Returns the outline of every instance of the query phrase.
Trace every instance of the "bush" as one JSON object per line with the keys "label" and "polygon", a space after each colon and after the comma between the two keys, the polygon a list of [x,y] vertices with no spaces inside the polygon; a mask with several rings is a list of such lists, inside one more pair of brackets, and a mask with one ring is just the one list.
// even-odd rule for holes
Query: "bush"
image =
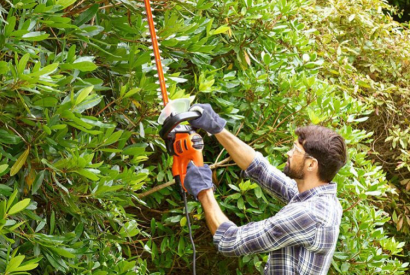
{"label": "bush", "polygon": [[[189,274],[192,254],[182,202],[177,187],[172,186],[171,161],[158,134],[160,128],[156,120],[160,111],[154,67],[151,58],[141,2],[78,1],[72,0],[44,1],[25,0],[9,2],[2,9],[0,79],[1,83],[0,130],[0,271],[10,274],[29,271],[33,274]],[[312,123],[335,128],[346,140],[349,147],[350,160],[336,178],[344,213],[339,242],[330,273],[357,273],[404,274],[407,264],[398,259],[405,243],[396,241],[383,227],[390,219],[389,215],[371,202],[385,199],[396,191],[389,186],[382,169],[365,157],[372,133],[356,128],[371,112],[371,106],[355,99],[348,89],[343,89],[333,81],[322,77],[329,64],[325,54],[318,50],[312,35],[318,32],[308,26],[305,12],[312,3],[308,1],[240,1],[226,0],[218,2],[199,0],[191,2],[155,2],[154,11],[164,59],[165,73],[171,98],[195,96],[197,102],[209,102],[228,122],[228,129],[268,157],[272,164],[284,167],[285,153],[293,141],[292,133],[297,126]],[[229,217],[238,224],[261,220],[275,214],[282,206],[279,201],[267,196],[254,183],[238,179],[239,170],[229,162],[227,154],[212,137],[205,137],[204,160],[213,165],[218,200]],[[188,211],[194,220],[193,231],[198,253],[198,274],[254,274],[263,269],[266,255],[246,256],[234,261],[216,255],[199,203],[190,200]],[[154,186],[161,190],[146,195]]]}

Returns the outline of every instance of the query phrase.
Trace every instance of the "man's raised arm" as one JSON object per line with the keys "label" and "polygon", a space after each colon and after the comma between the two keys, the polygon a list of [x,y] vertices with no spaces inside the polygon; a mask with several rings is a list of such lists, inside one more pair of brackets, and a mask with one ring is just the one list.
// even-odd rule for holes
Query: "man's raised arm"
{"label": "man's raised arm", "polygon": [[255,157],[255,150],[227,130],[225,129],[219,133],[215,135],[215,136],[221,144],[228,152],[229,154],[235,162],[242,170],[246,170],[251,163]]}
{"label": "man's raised arm", "polygon": [[190,111],[197,111],[202,113],[201,117],[194,120],[190,121],[191,126],[196,128],[200,128],[206,131],[211,134],[214,134],[223,147],[227,150],[231,157],[242,170],[246,170],[253,160],[255,156],[255,150],[225,129],[226,121],[213,111],[211,105],[207,104],[196,104],[191,107]]}

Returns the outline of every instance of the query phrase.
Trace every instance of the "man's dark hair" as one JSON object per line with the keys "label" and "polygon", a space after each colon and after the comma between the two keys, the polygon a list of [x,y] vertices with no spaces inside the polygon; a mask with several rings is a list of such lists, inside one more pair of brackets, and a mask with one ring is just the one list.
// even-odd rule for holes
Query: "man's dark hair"
{"label": "man's dark hair", "polygon": [[319,166],[319,177],[321,181],[330,182],[341,168],[346,164],[347,158],[346,145],[344,140],[340,135],[325,127],[314,125],[307,126],[298,128],[295,133],[298,135],[298,141],[303,147],[306,153],[317,159]]}

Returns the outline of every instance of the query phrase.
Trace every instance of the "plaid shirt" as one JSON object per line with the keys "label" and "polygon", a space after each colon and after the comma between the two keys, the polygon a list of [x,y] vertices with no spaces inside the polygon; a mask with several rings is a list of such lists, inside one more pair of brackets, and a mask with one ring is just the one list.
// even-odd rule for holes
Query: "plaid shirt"
{"label": "plaid shirt", "polygon": [[299,193],[296,182],[288,177],[268,162],[261,154],[257,153],[256,157],[247,169],[243,172],[245,176],[254,179],[268,192],[288,202],[276,215],[268,219],[238,227],[233,222],[225,222],[219,226],[214,236],[214,242],[219,252],[226,256],[237,256],[258,253],[269,252],[269,257],[265,269],[265,274],[327,274],[334,252],[339,233],[339,228],[342,215],[342,208],[336,196],[337,187],[335,183],[324,185]]}

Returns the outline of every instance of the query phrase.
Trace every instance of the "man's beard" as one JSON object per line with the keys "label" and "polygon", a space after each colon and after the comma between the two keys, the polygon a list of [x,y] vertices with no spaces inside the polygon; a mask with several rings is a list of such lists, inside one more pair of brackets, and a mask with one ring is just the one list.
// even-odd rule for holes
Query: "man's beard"
{"label": "man's beard", "polygon": [[284,171],[284,174],[293,179],[298,180],[303,179],[304,177],[304,170],[303,172],[304,162],[300,167],[299,165],[299,169],[295,169],[290,167],[290,163],[288,162],[284,168],[283,173]]}

